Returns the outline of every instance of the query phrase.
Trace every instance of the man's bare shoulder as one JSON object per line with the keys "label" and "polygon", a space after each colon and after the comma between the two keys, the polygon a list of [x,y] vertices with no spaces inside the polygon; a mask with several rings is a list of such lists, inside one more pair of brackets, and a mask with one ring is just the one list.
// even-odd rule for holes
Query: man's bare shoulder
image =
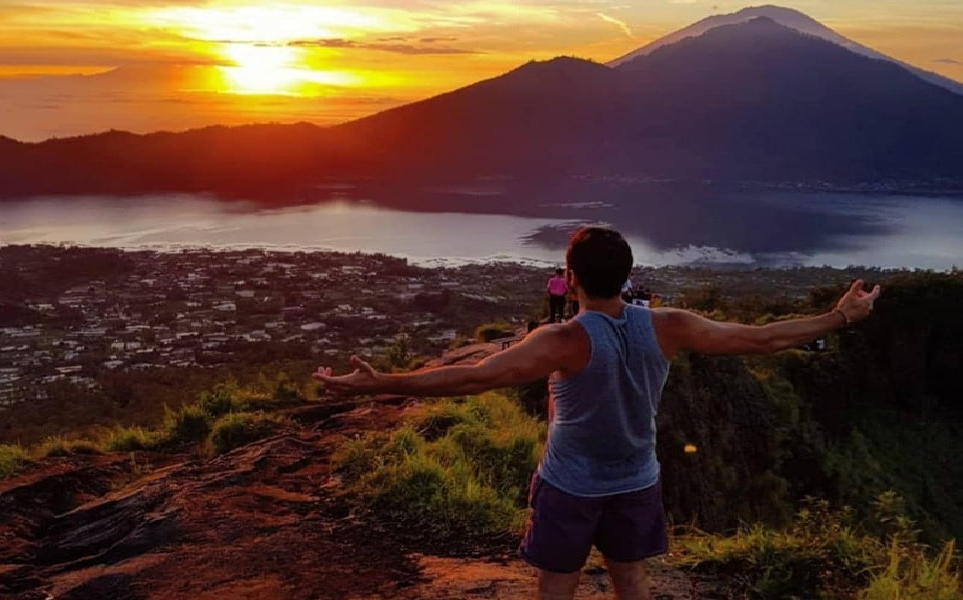
{"label": "man's bare shoulder", "polygon": [[689,319],[693,314],[683,309],[668,307],[659,307],[650,309],[653,328],[657,342],[666,358],[671,359],[680,348],[680,338],[684,337],[684,332],[687,328]]}
{"label": "man's bare shoulder", "polygon": [[552,353],[557,356],[564,356],[568,364],[578,364],[590,353],[591,344],[588,332],[576,320],[571,320],[564,323],[548,324],[539,327],[529,334],[529,338],[535,337],[531,341],[546,348],[550,348]]}
{"label": "man's bare shoulder", "polygon": [[677,326],[683,322],[690,313],[683,309],[668,307],[658,307],[650,309],[651,316],[653,324],[657,326],[666,326],[668,327]]}
{"label": "man's bare shoulder", "polygon": [[588,333],[583,326],[573,319],[564,323],[546,325],[534,330],[537,332],[544,329],[545,340],[545,346],[551,348],[551,353],[562,362],[560,372],[567,376],[581,371],[587,363],[591,352],[591,343]]}

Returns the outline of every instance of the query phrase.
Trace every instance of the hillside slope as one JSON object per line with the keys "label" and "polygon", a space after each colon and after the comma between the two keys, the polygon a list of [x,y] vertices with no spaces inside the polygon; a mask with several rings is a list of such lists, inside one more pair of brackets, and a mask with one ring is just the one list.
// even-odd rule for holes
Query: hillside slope
{"label": "hillside slope", "polygon": [[[307,428],[255,442],[211,461],[199,461],[189,453],[171,455],[147,454],[68,458],[49,461],[0,484],[0,598],[26,600],[52,597],[61,600],[111,599],[116,600],[256,600],[392,598],[410,600],[493,598],[509,600],[535,596],[535,572],[515,556],[516,539],[497,540],[488,547],[444,548],[426,538],[416,545],[434,550],[428,555],[395,538],[391,531],[352,513],[338,496],[339,479],[331,470],[331,455],[346,438],[394,427],[418,401],[391,397],[380,403],[350,402],[307,407],[290,413]],[[656,565],[656,584],[664,600],[695,600],[703,584],[662,563]],[[604,597],[609,593],[604,571],[597,569],[583,578],[579,598]],[[479,351],[459,353],[470,362],[496,349],[488,344]]]}

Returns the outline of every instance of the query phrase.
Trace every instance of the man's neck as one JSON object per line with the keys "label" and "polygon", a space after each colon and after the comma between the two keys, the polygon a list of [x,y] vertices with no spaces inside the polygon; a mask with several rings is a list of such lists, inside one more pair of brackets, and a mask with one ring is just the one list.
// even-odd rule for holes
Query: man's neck
{"label": "man's neck", "polygon": [[603,299],[587,297],[582,290],[579,290],[579,298],[580,306],[583,310],[599,312],[617,318],[622,316],[624,304],[620,296]]}

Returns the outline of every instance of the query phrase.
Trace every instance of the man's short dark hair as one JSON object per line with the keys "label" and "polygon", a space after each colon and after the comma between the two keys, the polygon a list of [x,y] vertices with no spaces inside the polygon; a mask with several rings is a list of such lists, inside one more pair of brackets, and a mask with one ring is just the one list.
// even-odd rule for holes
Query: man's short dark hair
{"label": "man's short dark hair", "polygon": [[598,227],[585,227],[572,234],[566,254],[567,267],[573,271],[586,295],[593,298],[605,299],[619,296],[623,284],[629,277],[633,264],[633,258],[631,248],[619,232],[614,230]]}

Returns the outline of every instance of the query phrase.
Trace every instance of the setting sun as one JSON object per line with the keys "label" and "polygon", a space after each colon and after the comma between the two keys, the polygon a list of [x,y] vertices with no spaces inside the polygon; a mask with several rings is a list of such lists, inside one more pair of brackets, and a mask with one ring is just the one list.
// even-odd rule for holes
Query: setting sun
{"label": "setting sun", "polygon": [[302,50],[283,46],[275,46],[230,44],[225,47],[225,57],[234,64],[219,68],[224,76],[224,92],[244,94],[318,95],[318,87],[333,86],[350,86],[359,84],[363,78],[351,73],[314,68],[307,64]]}
{"label": "setting sun", "polygon": [[215,91],[237,94],[262,94],[300,96],[323,95],[329,86],[348,87],[370,82],[353,70],[333,68],[326,59],[332,59],[332,50],[315,45],[316,40],[343,39],[354,34],[395,28],[388,26],[383,17],[345,8],[321,7],[290,4],[271,6],[176,7],[153,10],[142,14],[146,23],[168,29],[192,40],[198,52],[209,54],[221,64],[218,68],[222,77],[216,78]]}
{"label": "setting sun", "polygon": [[236,65],[222,68],[232,91],[239,93],[290,93],[298,80],[298,73],[294,66],[297,57],[294,49],[285,47],[238,45],[234,44],[227,46],[225,54]]}

